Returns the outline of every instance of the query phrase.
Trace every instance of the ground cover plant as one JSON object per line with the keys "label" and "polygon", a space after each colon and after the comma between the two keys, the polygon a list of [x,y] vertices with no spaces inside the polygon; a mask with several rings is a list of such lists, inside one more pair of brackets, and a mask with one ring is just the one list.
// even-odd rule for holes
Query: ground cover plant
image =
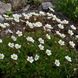
{"label": "ground cover plant", "polygon": [[2,77],[3,78],[58,78],[77,78],[78,64],[78,48],[77,41],[78,37],[77,33],[78,29],[77,27],[71,24],[65,19],[59,19],[58,16],[55,15],[55,12],[51,7],[49,12],[46,13],[41,11],[37,12],[24,13],[18,14],[14,14],[9,17],[9,16],[4,14],[3,16],[5,17],[5,23],[0,23],[0,73]]}

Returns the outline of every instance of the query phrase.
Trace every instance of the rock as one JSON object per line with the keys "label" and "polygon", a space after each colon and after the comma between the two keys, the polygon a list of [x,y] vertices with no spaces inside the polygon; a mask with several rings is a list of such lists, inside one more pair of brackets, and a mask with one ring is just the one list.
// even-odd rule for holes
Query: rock
{"label": "rock", "polygon": [[23,8],[23,12],[26,12],[30,7],[30,5],[27,5],[27,6]]}
{"label": "rock", "polygon": [[15,10],[17,10],[25,6],[26,4],[26,0],[10,0],[11,6],[12,4],[12,9]]}
{"label": "rock", "polygon": [[44,2],[43,1],[42,6],[43,11],[49,11],[49,7],[53,7],[52,3],[50,2]]}
{"label": "rock", "polygon": [[11,11],[11,4],[9,3],[6,4],[0,1],[0,14],[6,13],[7,11]]}
{"label": "rock", "polygon": [[4,20],[5,19],[1,16],[3,15],[0,15],[0,22],[1,24]]}

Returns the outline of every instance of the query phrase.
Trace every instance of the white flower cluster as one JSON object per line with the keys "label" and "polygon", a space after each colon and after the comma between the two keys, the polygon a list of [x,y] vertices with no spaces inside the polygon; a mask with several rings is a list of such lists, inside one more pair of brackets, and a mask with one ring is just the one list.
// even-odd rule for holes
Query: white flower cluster
{"label": "white flower cluster", "polygon": [[[29,13],[25,14],[27,13],[17,14],[13,14],[13,17],[10,17],[6,15],[2,15],[4,16],[6,20],[14,20],[12,21],[16,23],[13,24],[21,22],[25,22],[26,26],[25,24],[25,28],[27,26],[32,29],[35,28],[42,28],[46,31],[49,31],[54,30],[54,27],[50,24],[48,22],[45,24],[43,24],[43,23],[39,21],[33,22],[29,21],[30,17],[35,16],[37,16],[38,18],[38,16],[43,17],[41,16],[45,17],[46,16],[48,21],[49,20],[51,19],[53,22],[57,22],[56,24],[58,25],[55,25],[59,28],[56,30],[55,29],[56,34],[62,38],[65,38],[66,36],[66,34],[62,32],[61,34],[61,31],[65,29],[65,26],[69,24],[69,21],[65,20],[67,19],[62,20],[57,17],[57,16],[52,13],[46,12],[48,13],[46,13],[42,11],[38,12],[40,13],[32,12]],[[45,39],[44,39],[40,37],[38,39],[39,44],[37,46],[41,51],[45,51],[45,53],[47,56],[51,56],[52,55],[52,51],[49,49],[45,49],[45,44],[44,46],[45,42]],[[35,61],[39,60],[40,57],[37,53],[34,57],[32,56],[28,56],[27,59],[28,62],[33,63]],[[23,46],[14,42],[9,42],[8,45],[10,48],[11,48],[19,49]],[[67,34],[70,34],[68,35],[72,36],[74,35],[74,31],[78,29],[73,25],[70,25],[70,29],[66,30],[68,31]],[[14,32],[10,29],[8,28],[6,31],[7,34],[8,32],[12,34],[11,37],[11,38],[13,41],[17,41],[17,37],[15,35],[14,37]],[[8,23],[0,23],[0,27],[4,29],[5,28],[9,27],[11,25]],[[35,39],[34,41],[33,37],[29,36],[27,37],[25,37],[28,42],[35,43]],[[23,31],[18,30],[17,29],[16,34],[18,37],[22,37],[23,35]],[[11,55],[11,59],[16,60],[18,59],[18,55],[14,53]],[[59,67],[61,65],[60,60],[56,59],[54,63],[55,65]],[[60,39],[58,42],[59,45],[63,46],[65,45],[65,41],[64,41]],[[69,41],[69,45],[73,48],[75,48],[75,44],[76,45],[73,41]],[[65,58],[68,62],[72,62],[71,56],[70,58],[67,54],[67,56],[65,56]],[[51,38],[52,37],[48,34],[46,34],[46,37],[49,41]],[[1,53],[0,54],[0,59],[4,59],[5,55]],[[50,11],[55,12],[55,10],[53,8],[49,7]],[[1,44],[3,42],[1,38],[0,41]],[[76,35],[76,38],[78,38],[78,35]],[[21,19],[23,16],[24,20]],[[35,21],[37,19],[34,17]]]}
{"label": "white flower cluster", "polygon": [[4,24],[0,23],[0,27],[3,28],[4,28],[11,26],[7,23],[2,23]]}
{"label": "white flower cluster", "polygon": [[40,57],[37,53],[35,56],[36,57],[30,56],[27,57],[27,61],[30,61],[28,62],[33,63],[35,61],[39,60],[39,56]]}
{"label": "white flower cluster", "polygon": [[28,21],[26,21],[26,23],[31,29],[35,27],[42,27],[43,26],[41,22],[32,23]]}
{"label": "white flower cluster", "polygon": [[[11,57],[11,59],[15,60],[19,59],[18,58],[17,54],[12,54]],[[4,54],[0,53],[0,60],[3,60],[5,56]]]}
{"label": "white flower cluster", "polygon": [[17,44],[16,44],[9,42],[8,45],[10,48],[14,48],[15,46],[16,49],[20,49],[21,47],[21,45]]}

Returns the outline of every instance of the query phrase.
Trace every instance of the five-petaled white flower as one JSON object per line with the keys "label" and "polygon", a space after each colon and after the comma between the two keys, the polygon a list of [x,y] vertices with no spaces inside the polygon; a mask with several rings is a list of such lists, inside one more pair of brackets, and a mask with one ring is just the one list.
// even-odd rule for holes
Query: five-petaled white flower
{"label": "five-petaled white flower", "polygon": [[22,48],[21,47],[21,45],[17,44],[15,44],[15,48],[18,49]]}
{"label": "five-petaled white flower", "polygon": [[18,30],[16,33],[20,38],[22,35],[23,35],[21,31]]}
{"label": "five-petaled white flower", "polygon": [[51,39],[51,36],[48,34],[46,34],[47,39]]}
{"label": "five-petaled white flower", "polygon": [[70,47],[71,45],[73,49],[75,47],[75,43],[73,41],[69,41]]}
{"label": "five-petaled white flower", "polygon": [[42,44],[44,44],[44,40],[41,38],[39,38],[38,41]]}
{"label": "five-petaled white flower", "polygon": [[32,63],[34,62],[34,58],[32,56],[28,56],[27,58],[27,62],[28,60],[31,64]]}
{"label": "five-petaled white flower", "polygon": [[59,67],[60,65],[60,61],[56,59],[55,61],[55,65]]}
{"label": "five-petaled white flower", "polygon": [[65,56],[65,59],[70,62],[72,62],[71,57],[67,56]]}
{"label": "five-petaled white flower", "polygon": [[34,39],[31,37],[29,36],[25,39],[28,41],[34,43]]}
{"label": "five-petaled white flower", "polygon": [[41,49],[39,50],[44,50],[44,46],[41,44],[40,44],[37,46]]}
{"label": "five-petaled white flower", "polygon": [[39,60],[39,55],[37,53],[34,58],[35,61]]}
{"label": "five-petaled white flower", "polygon": [[19,59],[18,58],[17,54],[12,54],[11,57],[11,59],[15,60]]}
{"label": "five-petaled white flower", "polygon": [[73,25],[69,26],[74,30],[76,30],[76,27]]}
{"label": "five-petaled white flower", "polygon": [[58,26],[60,29],[64,29],[64,26],[62,24],[58,24]]}
{"label": "five-petaled white flower", "polygon": [[48,56],[52,55],[51,50],[47,49],[46,52],[46,53]]}
{"label": "five-petaled white flower", "polygon": [[72,36],[73,35],[74,35],[73,31],[72,30],[68,30],[68,34]]}
{"label": "five-petaled white flower", "polygon": [[10,48],[14,48],[14,43],[9,42],[8,45]]}
{"label": "five-petaled white flower", "polygon": [[11,38],[14,42],[15,41],[18,39],[16,37],[12,35]]}
{"label": "five-petaled white flower", "polygon": [[3,42],[1,38],[0,41],[1,44]]}
{"label": "five-petaled white flower", "polygon": [[0,53],[0,58],[1,60],[4,59],[5,55],[4,57],[4,54]]}
{"label": "five-petaled white flower", "polygon": [[65,42],[63,40],[59,40],[58,42],[61,46],[65,45]]}

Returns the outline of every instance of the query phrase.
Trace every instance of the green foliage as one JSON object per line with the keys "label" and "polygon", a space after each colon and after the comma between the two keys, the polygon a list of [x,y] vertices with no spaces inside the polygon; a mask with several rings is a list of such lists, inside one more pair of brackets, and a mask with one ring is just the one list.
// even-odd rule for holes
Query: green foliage
{"label": "green foliage", "polygon": [[10,17],[12,17],[13,14],[12,11],[7,11],[6,14],[7,15]]}
{"label": "green foliage", "polygon": [[70,19],[77,20],[78,18],[78,0],[57,0],[56,3],[56,9],[62,12],[67,15]]}
{"label": "green foliage", "polygon": [[[61,78],[71,78],[71,76],[72,76],[74,72],[73,69],[77,67],[77,62],[75,60],[77,59],[78,55],[75,51],[71,50],[70,50],[65,46],[63,47],[59,46],[58,42],[59,38],[57,38],[57,37],[50,34],[51,36],[51,40],[48,40],[46,37],[46,33],[41,30],[34,32],[26,32],[22,37],[18,37],[16,42],[14,42],[22,45],[22,48],[18,50],[14,49],[10,49],[7,45],[9,42],[13,42],[11,38],[8,36],[4,38],[3,39],[3,44],[0,44],[0,52],[4,53],[5,55],[5,59],[1,60],[0,61],[0,68],[1,72],[4,76],[4,78],[58,78],[56,77]],[[52,54],[51,56],[47,56],[45,53],[45,51],[41,51],[39,50],[37,45],[39,44],[37,40],[38,38],[42,37],[45,41],[45,45],[44,45],[45,47],[50,49],[52,50]],[[26,58],[29,52],[34,56],[36,54],[38,54],[40,57],[41,58],[37,61],[33,63],[32,64],[27,61]],[[34,44],[30,43],[27,42],[25,37],[28,37],[26,36],[31,36],[35,39],[35,43]],[[12,53],[16,53],[18,55],[18,59],[19,60],[15,61],[10,58],[10,56]],[[56,67],[54,64],[55,59],[59,59],[61,63],[61,66],[60,67]],[[67,61],[66,61],[64,57],[66,57],[64,56],[68,55],[72,58],[72,62],[70,63]]]}

